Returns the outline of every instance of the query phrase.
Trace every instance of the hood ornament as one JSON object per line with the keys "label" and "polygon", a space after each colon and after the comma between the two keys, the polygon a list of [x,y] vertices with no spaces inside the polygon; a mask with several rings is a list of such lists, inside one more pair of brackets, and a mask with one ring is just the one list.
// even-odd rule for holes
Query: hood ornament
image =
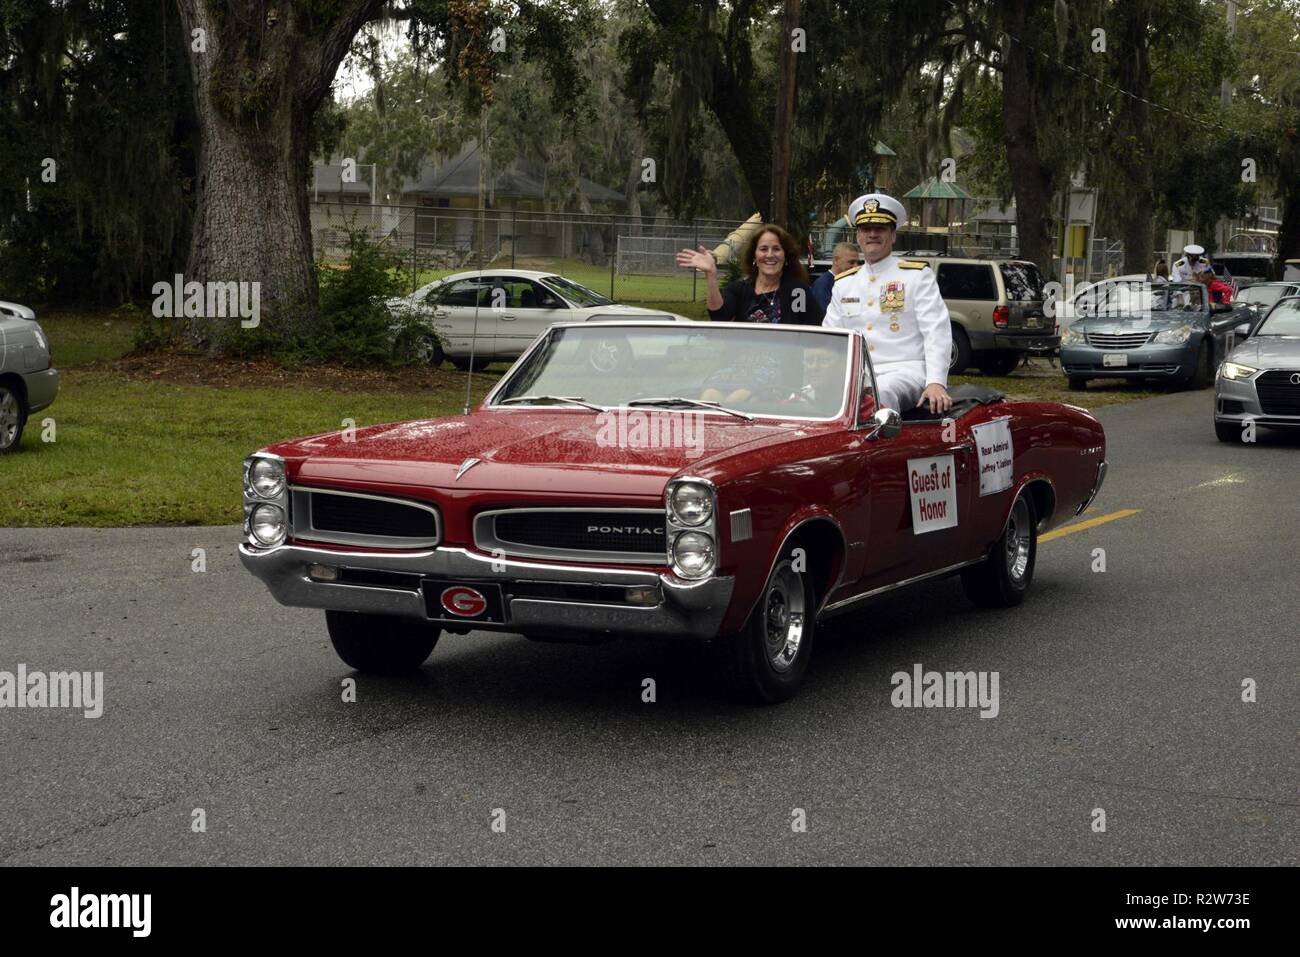
{"label": "hood ornament", "polygon": [[455,476],[456,482],[468,471],[473,467],[480,463],[481,459],[472,457],[466,459],[460,466]]}

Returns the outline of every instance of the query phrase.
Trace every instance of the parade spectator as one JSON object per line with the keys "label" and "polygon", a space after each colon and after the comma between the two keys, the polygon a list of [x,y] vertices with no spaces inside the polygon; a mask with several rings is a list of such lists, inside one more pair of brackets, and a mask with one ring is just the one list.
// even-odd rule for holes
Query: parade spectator
{"label": "parade spectator", "polygon": [[859,264],[861,253],[855,244],[847,242],[839,242],[833,247],[831,269],[817,277],[812,286],[813,293],[823,310],[829,305],[836,276]]}

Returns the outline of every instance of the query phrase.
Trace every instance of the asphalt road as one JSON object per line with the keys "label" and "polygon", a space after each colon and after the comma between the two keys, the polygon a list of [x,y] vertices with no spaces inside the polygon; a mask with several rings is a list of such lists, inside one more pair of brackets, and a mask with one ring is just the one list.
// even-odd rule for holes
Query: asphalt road
{"label": "asphalt road", "polygon": [[[0,710],[0,864],[734,863],[1295,865],[1300,862],[1300,665],[1296,558],[1300,441],[1262,434],[1257,446],[1220,445],[1210,428],[1210,392],[1176,394],[1104,410],[1112,472],[1092,515],[1141,511],[1041,544],[1033,595],[1019,610],[973,611],[955,579],[914,587],[820,633],[809,684],[793,703],[756,710],[719,701],[699,655],[681,645],[618,643],[589,647],[535,644],[513,636],[445,636],[421,674],[405,680],[359,679],[355,704],[341,701],[341,681],[352,674],[331,652],[321,613],[283,608],[236,561],[237,529],[0,530],[0,670],[103,670],[105,709],[97,720],[67,710]],[[894,709],[890,676],[918,664],[935,671],[997,671],[1001,712],[989,720],[970,709]],[[191,571],[191,549],[207,549],[207,572]],[[658,701],[641,702],[645,677],[656,679]],[[1257,683],[1257,702],[1242,702],[1243,680]],[[1095,548],[1105,549],[1106,572],[1092,571]],[[206,832],[192,830],[194,808],[204,809]],[[806,814],[806,832],[793,830],[794,808]],[[494,808],[504,811],[505,832],[492,830]],[[1105,832],[1094,831],[1095,809],[1105,810]]]}

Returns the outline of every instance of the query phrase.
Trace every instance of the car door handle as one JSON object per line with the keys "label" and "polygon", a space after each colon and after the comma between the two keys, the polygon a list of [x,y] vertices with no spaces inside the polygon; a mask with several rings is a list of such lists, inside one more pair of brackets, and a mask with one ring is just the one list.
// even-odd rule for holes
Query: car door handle
{"label": "car door handle", "polygon": [[449,315],[448,311],[440,309],[436,309],[433,314],[435,318],[445,318]]}
{"label": "car door handle", "polygon": [[513,321],[517,318],[512,315],[503,314],[500,318],[504,321]]}

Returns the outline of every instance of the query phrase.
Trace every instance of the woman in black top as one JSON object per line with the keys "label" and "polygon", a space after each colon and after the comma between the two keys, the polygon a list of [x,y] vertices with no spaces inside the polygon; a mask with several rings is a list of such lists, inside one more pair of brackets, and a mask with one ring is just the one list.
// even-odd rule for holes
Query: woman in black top
{"label": "woman in black top", "polygon": [[705,273],[708,285],[707,305],[712,321],[773,322],[818,325],[822,324],[823,310],[814,298],[793,237],[785,229],[773,224],[764,224],[743,247],[741,260],[748,275],[719,289],[717,264],[712,254],[701,244],[696,252],[684,248],[676,255],[678,266],[697,269]]}
{"label": "woman in black top", "polygon": [[[698,269],[705,273],[708,285],[707,306],[713,321],[754,322],[821,325],[825,313],[813,294],[793,236],[775,224],[763,224],[743,248],[741,260],[747,271],[746,277],[719,288],[716,259],[702,244],[697,251],[682,249],[675,259],[679,266]],[[752,353],[750,357],[714,374],[700,398],[713,401],[738,402],[748,398],[759,388],[776,385],[780,374],[771,355]]]}

